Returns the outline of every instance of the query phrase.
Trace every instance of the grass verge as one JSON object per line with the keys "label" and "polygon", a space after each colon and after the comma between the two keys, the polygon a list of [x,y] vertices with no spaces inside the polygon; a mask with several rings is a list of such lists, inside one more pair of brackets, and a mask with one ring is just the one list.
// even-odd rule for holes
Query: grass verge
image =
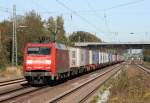
{"label": "grass verge", "polygon": [[22,70],[22,66],[12,67],[13,66],[9,66],[5,67],[5,68],[0,70],[0,78],[3,79],[9,79],[22,76],[23,74]]}
{"label": "grass verge", "polygon": [[124,71],[119,75],[115,78],[114,82],[112,82],[112,85],[110,98],[107,103],[150,103],[150,76],[147,74],[143,72],[140,72],[135,69],[131,69],[133,68],[135,67],[133,67],[131,68],[130,68],[126,71]]}

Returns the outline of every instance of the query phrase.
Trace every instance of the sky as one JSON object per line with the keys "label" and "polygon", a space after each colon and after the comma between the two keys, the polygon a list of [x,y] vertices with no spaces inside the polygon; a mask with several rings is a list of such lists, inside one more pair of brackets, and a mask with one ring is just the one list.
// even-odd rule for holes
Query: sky
{"label": "sky", "polygon": [[45,20],[49,17],[52,16],[55,18],[59,15],[63,16],[64,20],[65,32],[66,30],[67,35],[71,34],[74,31],[85,31],[90,32],[94,34],[106,42],[127,42],[146,41],[150,41],[150,0],[0,0],[0,21],[7,19],[9,19],[12,15],[12,8],[15,3],[16,7],[16,14],[19,15],[23,15],[27,12],[34,10],[41,15],[42,19]]}

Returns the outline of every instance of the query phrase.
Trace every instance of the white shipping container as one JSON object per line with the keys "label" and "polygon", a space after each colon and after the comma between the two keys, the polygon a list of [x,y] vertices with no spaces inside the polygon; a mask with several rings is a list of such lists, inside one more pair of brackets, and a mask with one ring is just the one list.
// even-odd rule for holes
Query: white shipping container
{"label": "white shipping container", "polygon": [[73,67],[77,67],[77,48],[70,47],[68,48],[69,52],[69,58],[70,62],[69,65],[70,63],[70,68]]}
{"label": "white shipping container", "polygon": [[89,64],[92,64],[92,50],[89,50]]}
{"label": "white shipping container", "polygon": [[114,53],[112,57],[113,57],[113,62],[117,61],[116,60],[116,55]]}
{"label": "white shipping container", "polygon": [[106,53],[106,61],[108,64],[109,60],[109,55],[110,54]]}
{"label": "white shipping container", "polygon": [[95,50],[93,51],[92,52],[92,64],[98,64],[99,62],[99,51]]}
{"label": "white shipping container", "polygon": [[83,59],[84,62],[84,65],[88,65],[89,63],[89,50],[85,49],[82,50],[84,56],[83,57],[84,61]]}
{"label": "white shipping container", "polygon": [[83,58],[82,49],[77,48],[77,67],[79,67],[83,65],[84,63]]}
{"label": "white shipping container", "polygon": [[104,63],[104,54],[105,53],[101,52],[101,63]]}
{"label": "white shipping container", "polygon": [[84,49],[77,48],[77,65],[78,67],[88,65],[89,63],[89,55],[88,57],[89,53],[88,55],[88,50]]}
{"label": "white shipping container", "polygon": [[107,61],[107,55],[105,51],[105,64]]}
{"label": "white shipping container", "polygon": [[102,58],[101,55],[102,55],[100,51],[99,52],[99,64],[103,63],[102,62]]}
{"label": "white shipping container", "polygon": [[105,52],[103,52],[103,63],[107,62],[106,61],[105,56]]}
{"label": "white shipping container", "polygon": [[78,67],[88,65],[89,64],[91,60],[88,59],[90,59],[89,56],[91,55],[89,55],[92,51],[89,52],[89,50],[78,48],[69,47],[69,56],[70,64],[70,68],[74,67]]}

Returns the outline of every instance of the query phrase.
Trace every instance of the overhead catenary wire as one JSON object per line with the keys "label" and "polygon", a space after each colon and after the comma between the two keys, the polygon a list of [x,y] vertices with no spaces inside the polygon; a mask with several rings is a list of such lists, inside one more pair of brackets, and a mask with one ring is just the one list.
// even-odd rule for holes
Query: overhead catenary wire
{"label": "overhead catenary wire", "polygon": [[94,12],[94,9],[90,2],[87,0],[87,4],[90,9],[93,10],[94,16],[98,18],[98,21],[101,25],[101,22],[99,20],[102,19],[100,20],[104,21],[104,18],[103,18],[96,13],[98,12]]}
{"label": "overhead catenary wire", "polygon": [[98,12],[95,12],[93,7],[89,1],[90,0],[87,0],[87,4],[88,6],[91,10],[92,12],[93,10],[94,15],[99,18],[99,19],[104,20],[102,16],[101,18],[97,13]]}
{"label": "overhead catenary wire", "polygon": [[[104,11],[104,17],[102,18],[96,13],[98,12],[94,12],[94,15],[97,17],[102,19],[105,23],[106,28],[109,34],[111,32],[110,29],[110,28],[107,21],[107,16],[105,12],[107,11]],[[88,0],[87,1],[89,8],[90,8],[94,11],[93,7],[91,5]]]}
{"label": "overhead catenary wire", "polygon": [[[58,13],[64,15],[71,15],[69,14],[73,15],[74,14],[79,17],[84,21],[86,22],[94,28],[99,30],[99,28],[98,28],[92,23],[87,20],[87,19],[80,15],[80,13],[90,13],[90,12],[94,13],[92,12],[96,13],[97,11],[100,12],[105,12],[104,16],[105,24],[105,26],[106,24],[109,30],[111,29],[109,28],[107,18],[108,20],[106,13],[106,11],[112,10],[113,9],[122,7],[135,4],[141,2],[145,1],[143,0],[137,0],[130,2],[120,4],[116,5],[113,6],[108,8],[96,10],[92,9],[93,10],[85,10],[75,11],[63,4],[65,3],[61,2],[59,1],[61,0],[55,0],[58,2],[67,9],[68,9],[73,13],[67,12],[63,12],[51,11],[47,11],[48,9],[45,11],[40,11],[37,13],[44,14],[51,14]],[[0,11],[2,11],[8,13],[12,13],[11,10],[11,9],[3,7],[0,7]],[[17,9],[16,11],[20,12],[24,12],[22,11],[26,12],[26,10],[19,10]],[[36,6],[38,6],[37,3]]]}
{"label": "overhead catenary wire", "polygon": [[[135,0],[135,1],[124,3],[112,6],[113,7],[108,7],[108,8],[93,10],[95,9],[91,10],[80,10],[75,12],[80,13],[90,13],[93,12],[91,13],[96,12],[94,13],[98,12],[102,12],[102,13],[110,10],[118,8],[127,6],[139,3],[144,1],[146,0]],[[42,11],[44,12],[40,12],[43,13],[58,13],[54,11]],[[60,14],[69,14],[70,16],[70,13],[69,12],[65,12]],[[58,0],[56,0],[56,1],[57,1]]]}
{"label": "overhead catenary wire", "polygon": [[[90,22],[85,18],[77,13],[77,12],[67,6],[62,2],[60,0],[56,0],[56,2],[63,6],[65,8],[70,11],[81,19],[95,29],[99,31],[99,29],[101,28],[98,28]],[[99,32],[103,33],[103,31],[101,31]]]}
{"label": "overhead catenary wire", "polygon": [[11,9],[3,7],[0,7],[0,11],[7,13],[12,13]]}
{"label": "overhead catenary wire", "polygon": [[126,6],[136,4],[140,2],[146,1],[144,0],[137,0],[129,2],[116,5],[102,10],[106,11],[111,10],[117,8]]}
{"label": "overhead catenary wire", "polygon": [[[93,10],[95,9],[91,10],[83,10],[75,11],[76,13],[80,14],[83,13],[81,14],[85,13],[89,13],[87,14],[91,13],[96,12],[94,13],[99,12],[103,13],[105,10],[105,12],[110,10],[122,7],[135,4],[145,1],[146,0],[135,0],[135,1],[124,3],[112,6],[113,7],[108,7],[108,8]],[[45,11],[39,11],[39,13],[46,14],[59,14],[57,13],[65,15],[70,15],[70,12],[66,12],[52,11],[47,10]],[[11,8],[0,7],[0,11],[12,13],[11,10]],[[16,11],[21,12],[26,12],[26,10],[21,10],[17,9]],[[34,4],[37,5],[38,7],[38,4]]]}
{"label": "overhead catenary wire", "polygon": [[104,13],[104,17],[105,25],[107,29],[108,33],[111,33],[110,26],[108,24],[107,15],[105,11]]}

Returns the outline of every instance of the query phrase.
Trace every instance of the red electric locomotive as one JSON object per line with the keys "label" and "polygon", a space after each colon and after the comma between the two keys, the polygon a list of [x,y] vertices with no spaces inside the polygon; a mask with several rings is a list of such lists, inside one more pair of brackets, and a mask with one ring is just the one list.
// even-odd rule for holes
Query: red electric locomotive
{"label": "red electric locomotive", "polygon": [[68,71],[70,71],[69,64],[69,52],[66,46],[61,44],[55,43],[30,43],[25,47],[24,56],[24,75],[27,81],[32,84],[41,83],[39,84],[44,83],[55,80],[56,79],[62,78],[64,77],[68,77],[69,75]]}

